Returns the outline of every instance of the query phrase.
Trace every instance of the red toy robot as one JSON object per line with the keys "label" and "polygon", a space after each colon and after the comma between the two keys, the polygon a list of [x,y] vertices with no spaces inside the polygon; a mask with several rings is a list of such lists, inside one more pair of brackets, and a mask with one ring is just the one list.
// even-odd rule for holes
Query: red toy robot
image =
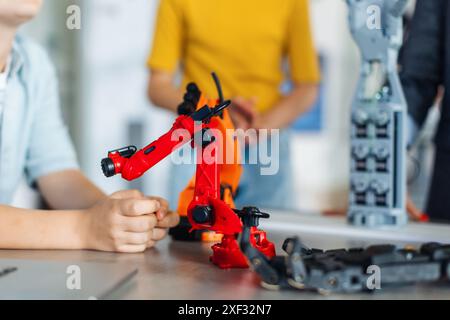
{"label": "red toy robot", "polygon": [[[222,92],[218,78],[213,74],[219,93],[219,100],[213,100],[205,99],[196,85],[192,83],[187,86],[187,92],[184,97],[184,101],[179,107],[179,116],[175,121],[171,129],[157,140],[138,151],[136,147],[131,146],[109,152],[108,157],[102,160],[101,164],[103,172],[107,178],[119,174],[128,181],[139,178],[148,170],[172,153],[187,143],[191,143],[192,147],[197,149],[197,166],[193,196],[187,206],[187,218],[190,224],[190,231],[201,230],[213,231],[223,236],[221,242],[212,246],[213,254],[210,260],[221,268],[244,268],[248,267],[247,259],[241,251],[236,238],[242,231],[242,220],[252,218],[245,215],[254,215],[260,211],[256,208],[245,208],[241,210],[234,209],[230,193],[224,192],[224,186],[221,182],[220,166],[218,159],[224,145],[223,139],[228,139],[227,135],[223,136],[219,129],[225,116],[229,121],[226,108],[230,105],[231,101],[223,101]],[[251,229],[251,244],[259,251],[269,258],[275,255],[274,245],[266,237],[266,233],[255,226]],[[179,207],[183,208],[183,196]],[[240,173],[232,179],[239,179]],[[268,218],[267,214],[261,217]]]}

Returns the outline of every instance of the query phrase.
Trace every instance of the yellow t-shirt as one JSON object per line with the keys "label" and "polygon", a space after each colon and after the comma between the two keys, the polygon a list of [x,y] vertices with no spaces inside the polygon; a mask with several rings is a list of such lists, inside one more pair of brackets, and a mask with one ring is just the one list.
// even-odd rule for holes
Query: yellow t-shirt
{"label": "yellow t-shirt", "polygon": [[195,81],[208,96],[214,99],[217,95],[210,73],[215,70],[221,80],[225,97],[230,98],[237,96],[256,99],[257,110],[263,112],[271,108],[281,97],[280,87],[284,79],[283,62],[288,58],[288,77],[296,83],[319,83],[320,76],[317,56],[314,47],[310,28],[308,0],[161,0],[156,25],[153,47],[147,65],[152,69],[173,72],[181,65],[183,72],[183,85],[191,81]]}

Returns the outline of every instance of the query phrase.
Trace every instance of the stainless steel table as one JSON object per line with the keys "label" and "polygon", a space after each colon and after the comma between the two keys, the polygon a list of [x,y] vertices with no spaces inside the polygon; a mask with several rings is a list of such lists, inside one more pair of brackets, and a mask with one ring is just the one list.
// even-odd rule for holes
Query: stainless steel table
{"label": "stainless steel table", "polygon": [[[450,283],[445,285],[425,285],[391,288],[372,294],[365,293],[357,294],[331,294],[326,296],[311,292],[289,291],[270,291],[260,287],[257,276],[248,270],[237,269],[231,270],[221,270],[209,263],[208,258],[211,252],[209,244],[177,242],[168,239],[159,243],[157,247],[141,254],[119,254],[88,251],[32,251],[0,250],[0,258],[21,259],[44,259],[71,263],[92,261],[97,262],[133,264],[140,268],[136,278],[111,296],[114,299],[278,299],[444,299],[450,299]],[[272,212],[271,222],[263,222],[263,228],[267,231],[269,236],[277,245],[277,249],[281,252],[280,246],[285,238],[294,235],[299,235],[305,244],[311,247],[327,249],[366,245],[378,243],[392,243],[400,245],[413,244],[429,241],[436,241],[450,243],[450,226],[427,224],[429,225],[410,224],[401,230],[369,230],[356,228],[346,225],[344,218],[327,218],[316,215],[304,215],[276,212]]]}

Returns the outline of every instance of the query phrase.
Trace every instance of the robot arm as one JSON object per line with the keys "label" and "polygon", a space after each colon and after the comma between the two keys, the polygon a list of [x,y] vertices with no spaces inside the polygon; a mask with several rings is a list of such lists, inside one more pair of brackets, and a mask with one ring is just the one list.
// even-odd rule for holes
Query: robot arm
{"label": "robot arm", "polygon": [[197,133],[201,133],[203,129],[203,123],[206,123],[214,116],[221,113],[224,109],[230,105],[231,101],[225,101],[214,108],[206,106],[189,115],[182,115],[177,118],[171,129],[157,140],[153,142],[144,148],[138,151],[136,147],[131,146],[109,152],[108,157],[102,160],[101,164],[103,172],[106,177],[111,177],[120,173],[123,178],[129,181],[139,178],[147,171],[180,147],[191,141]]}
{"label": "robot arm", "polygon": [[[255,208],[247,208],[242,211],[233,211],[231,191],[237,188],[237,184],[241,171],[237,156],[231,165],[219,164],[218,158],[220,150],[226,150],[226,144],[222,144],[225,140],[220,137],[212,129],[218,130],[221,135],[232,125],[231,120],[224,110],[230,105],[232,101],[223,101],[223,95],[217,75],[213,74],[219,94],[219,100],[211,100],[202,95],[194,83],[189,84],[182,104],[178,107],[179,116],[169,131],[158,139],[139,151],[133,146],[127,147],[109,152],[108,157],[102,160],[101,164],[104,174],[109,177],[119,174],[126,180],[133,180],[138,178],[163,159],[186,143],[191,142],[191,146],[197,149],[198,156],[196,177],[192,187],[188,186],[186,193],[180,200],[186,213],[189,224],[189,231],[200,230],[214,231],[222,236],[220,242],[212,246],[213,252],[210,260],[221,268],[248,268],[248,263],[236,240],[236,235],[242,231],[242,225],[241,218],[251,225],[248,231],[249,235],[249,244],[265,257],[270,258],[275,255],[275,247],[266,237],[266,233],[257,228],[259,218],[268,217]],[[228,193],[224,190],[222,194],[221,169],[225,171],[225,183],[230,183]],[[231,144],[235,151],[238,146],[235,140]],[[225,132],[224,137],[230,139]]]}
{"label": "robot arm", "polygon": [[[127,147],[109,152],[108,157],[102,160],[101,164],[104,175],[110,177],[119,174],[125,179],[129,181],[139,178],[148,170],[186,143],[192,140],[193,133],[193,120],[185,116],[181,116],[176,121],[170,131],[169,131],[158,139],[139,151],[133,146]],[[179,140],[176,135],[178,129],[186,129],[189,134],[187,137],[181,136]]]}

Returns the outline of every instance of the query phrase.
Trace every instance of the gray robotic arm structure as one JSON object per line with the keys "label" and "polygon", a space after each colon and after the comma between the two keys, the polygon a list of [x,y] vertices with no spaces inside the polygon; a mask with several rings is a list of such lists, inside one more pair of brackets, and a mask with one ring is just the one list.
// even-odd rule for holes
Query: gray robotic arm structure
{"label": "gray robotic arm structure", "polygon": [[397,70],[398,53],[403,41],[403,28],[402,17],[408,0],[346,0],[349,7],[349,20],[351,33],[361,52],[361,65],[360,76],[352,106],[351,152],[351,185],[348,218],[352,224],[370,227],[403,225],[408,221],[405,208],[406,198],[406,123],[407,107]]}

